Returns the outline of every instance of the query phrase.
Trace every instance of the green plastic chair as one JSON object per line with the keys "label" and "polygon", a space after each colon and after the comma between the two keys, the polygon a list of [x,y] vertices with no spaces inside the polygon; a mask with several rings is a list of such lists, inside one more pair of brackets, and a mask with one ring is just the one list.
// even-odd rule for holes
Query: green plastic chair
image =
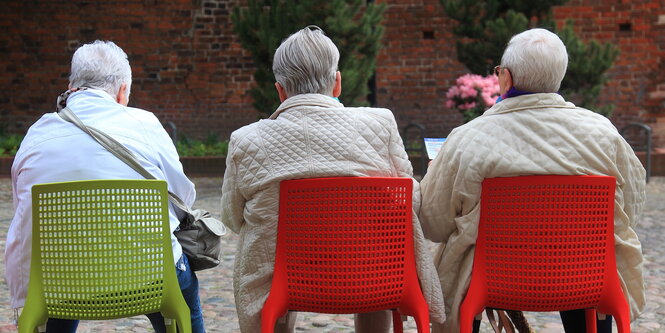
{"label": "green plastic chair", "polygon": [[175,270],[170,236],[166,182],[161,180],[93,180],[34,185],[32,189],[33,216],[32,251],[29,287],[25,307],[18,321],[19,333],[30,333],[45,325],[48,318],[88,320],[101,320],[122,318],[157,312],[163,313],[168,332],[176,332],[176,322],[180,333],[191,333],[190,312],[180,290]]}

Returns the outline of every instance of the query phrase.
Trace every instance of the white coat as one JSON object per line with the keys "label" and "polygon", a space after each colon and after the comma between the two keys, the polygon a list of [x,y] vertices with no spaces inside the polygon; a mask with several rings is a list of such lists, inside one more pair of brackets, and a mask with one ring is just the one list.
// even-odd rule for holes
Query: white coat
{"label": "white coat", "polygon": [[[11,171],[15,214],[9,227],[5,251],[6,279],[10,294],[12,308],[22,307],[26,297],[30,270],[32,217],[31,189],[34,184],[93,179],[144,179],[143,177],[104,148],[91,137],[75,125],[64,120],[55,113],[47,113],[30,127],[15,157]],[[195,200],[194,184],[185,176],[174,145],[157,118],[150,112],[118,104],[109,94],[101,90],[90,89],[73,93],[66,102],[71,110],[87,125],[105,132],[124,145],[136,156],[140,164],[156,178],[166,180],[170,191],[174,192],[190,207]],[[175,262],[181,257],[182,248],[172,233],[171,240]],[[175,230],[179,224],[175,211],[170,208],[170,231]]]}

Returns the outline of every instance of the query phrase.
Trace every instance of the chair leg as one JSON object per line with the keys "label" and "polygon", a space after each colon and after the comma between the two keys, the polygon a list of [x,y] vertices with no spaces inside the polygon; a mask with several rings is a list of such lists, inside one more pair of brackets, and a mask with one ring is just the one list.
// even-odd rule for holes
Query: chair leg
{"label": "chair leg", "polygon": [[392,310],[393,322],[393,332],[396,333],[403,333],[403,323],[399,311],[395,309],[396,310]]}
{"label": "chair leg", "polygon": [[625,297],[624,299],[623,292],[617,282],[613,292],[608,292],[609,296],[604,299],[602,299],[597,309],[597,311],[605,314],[612,315],[616,323],[618,333],[628,333],[631,331],[630,324],[630,307]]}
{"label": "chair leg", "polygon": [[626,316],[614,316],[616,323],[618,333],[629,333],[631,332],[630,321],[629,319],[630,315],[629,314]]}
{"label": "chair leg", "polygon": [[592,308],[585,309],[586,333],[597,333],[597,316],[596,309]]}
{"label": "chair leg", "polygon": [[182,304],[183,302],[184,307],[176,308],[167,307],[162,309],[161,312],[164,322],[166,328],[166,332],[173,333],[192,333],[191,318],[189,309],[183,299]]}
{"label": "chair leg", "polygon": [[417,311],[413,316],[415,320],[417,325],[417,329],[419,333],[429,333],[431,329],[430,328],[429,311]]}
{"label": "chair leg", "polygon": [[32,316],[22,313],[18,321],[18,333],[37,333],[46,331],[46,320],[40,323],[41,319],[40,316]]}
{"label": "chair leg", "polygon": [[[273,286],[265,302],[261,311],[261,333],[274,333],[275,325],[278,319],[283,316],[288,312],[288,293],[286,288],[286,284],[277,287]],[[274,274],[273,279],[273,285],[278,277]],[[285,281],[284,277],[280,278]]]}
{"label": "chair leg", "polygon": [[484,298],[485,294],[480,293],[469,290],[469,291],[463,302],[460,307],[459,315],[460,333],[469,333],[473,332],[473,327],[474,319],[478,316],[482,316],[482,313],[485,308]]}
{"label": "chair leg", "polygon": [[164,318],[164,321],[167,333],[177,333],[177,325],[178,323],[174,320],[170,318]]}
{"label": "chair leg", "polygon": [[180,333],[191,333],[192,331],[192,327],[191,318],[188,313],[186,316],[184,314],[181,318],[177,318],[176,323]]}
{"label": "chair leg", "polygon": [[30,326],[24,324],[24,325],[19,325],[18,328],[18,332],[21,333],[37,333],[46,332],[46,325],[36,326],[32,328],[30,328]]}
{"label": "chair leg", "polygon": [[614,303],[605,303],[602,309],[598,310],[605,314],[612,315],[616,323],[618,333],[631,333],[630,322],[630,312],[628,304],[626,300],[622,297],[618,299],[616,299]]}
{"label": "chair leg", "polygon": [[275,309],[271,307],[264,306],[261,312],[261,333],[274,333],[274,329],[278,319],[280,317]]}

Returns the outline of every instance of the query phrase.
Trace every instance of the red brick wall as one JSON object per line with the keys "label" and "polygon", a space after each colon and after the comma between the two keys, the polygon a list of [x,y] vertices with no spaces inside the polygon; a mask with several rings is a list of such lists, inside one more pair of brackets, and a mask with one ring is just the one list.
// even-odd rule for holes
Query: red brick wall
{"label": "red brick wall", "polygon": [[427,136],[445,136],[463,121],[458,111],[452,111],[445,108],[445,93],[457,77],[467,72],[464,66],[456,60],[456,53],[453,36],[451,32],[451,20],[445,17],[439,0],[404,0],[400,1],[383,1],[388,5],[384,17],[384,46],[377,60],[376,78],[378,106],[390,108],[394,112],[401,127],[413,122],[426,126]]}
{"label": "red brick wall", "polygon": [[248,53],[243,50],[232,30],[230,11],[240,1],[218,0],[197,0],[159,1],[155,0],[97,1],[62,1],[56,0],[34,1],[11,0],[3,2],[3,9],[0,13],[0,110],[0,125],[8,126],[10,131],[22,132],[43,113],[52,111],[58,94],[67,88],[71,56],[78,46],[98,39],[113,40],[128,53],[133,72],[133,81],[130,105],[153,111],[164,121],[174,121],[180,133],[204,137],[209,132],[219,132],[224,139],[233,129],[257,119],[257,114],[251,107],[251,99],[248,92],[252,81],[253,65]]}
{"label": "red brick wall", "polygon": [[[67,87],[71,55],[80,44],[99,39],[113,40],[129,54],[133,72],[131,104],[154,112],[164,121],[174,121],[180,133],[201,137],[212,131],[225,138],[235,129],[257,119],[248,91],[252,83],[253,65],[248,53],[242,49],[233,31],[229,13],[233,7],[244,4],[245,0],[126,0],[122,1],[50,0],[35,1],[5,0],[0,16],[0,124],[13,132],[22,132],[43,113],[53,111],[56,96]],[[445,15],[438,0],[383,0],[388,6],[385,15],[385,45],[378,58],[376,78],[378,105],[394,110],[401,128],[411,122],[424,124],[430,136],[444,136],[461,123],[460,114],[445,108],[445,92],[455,79],[468,71],[456,60],[455,38],[450,31],[453,23]],[[586,40],[593,38],[614,43],[622,50],[617,62],[610,72],[610,81],[602,93],[602,100],[617,105],[612,119],[619,128],[631,121],[646,122],[653,127],[657,146],[665,147],[665,12],[663,0],[606,1],[598,0],[572,0],[564,7],[555,8],[554,14],[559,23],[572,19],[580,36]],[[629,23],[632,31],[619,30]]]}
{"label": "red brick wall", "polygon": [[[386,27],[385,46],[378,60],[377,69],[378,105],[393,109],[402,126],[411,121],[425,125],[430,136],[446,136],[452,128],[461,124],[461,118],[456,112],[446,109],[444,105],[446,91],[454,82],[455,78],[467,72],[464,66],[456,60],[455,39],[451,32],[453,21],[447,19],[438,0],[406,0],[402,1],[385,1],[388,5],[384,23]],[[653,128],[655,146],[665,146],[665,0],[647,0],[635,1],[571,0],[565,6],[554,8],[554,17],[561,26],[568,18],[574,21],[576,33],[585,41],[593,39],[618,45],[621,53],[608,74],[609,82],[601,93],[601,103],[615,104],[615,112],[611,119],[619,129],[631,122],[645,122]],[[434,31],[434,39],[424,39],[426,31]],[[631,31],[620,31],[620,25],[630,24]]]}
{"label": "red brick wall", "polygon": [[601,100],[606,103],[615,105],[615,112],[611,118],[617,127],[621,128],[632,122],[643,122],[652,127],[655,145],[661,147],[665,147],[665,0],[626,0],[614,1],[592,0],[571,0],[563,7],[554,8],[554,16],[560,24],[569,19],[573,21],[576,33],[585,40],[594,39],[599,41],[613,43],[620,49],[620,53],[612,68],[608,71],[609,81],[601,93]]}

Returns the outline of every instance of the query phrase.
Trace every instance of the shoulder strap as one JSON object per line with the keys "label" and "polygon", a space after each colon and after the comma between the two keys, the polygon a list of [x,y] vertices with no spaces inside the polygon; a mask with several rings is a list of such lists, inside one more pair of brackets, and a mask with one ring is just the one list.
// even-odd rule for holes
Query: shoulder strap
{"label": "shoulder strap", "polygon": [[[515,329],[510,319],[504,310],[498,310],[487,308],[485,310],[489,321],[495,333],[502,333],[504,328],[507,333],[514,333]],[[496,318],[493,311],[496,311],[498,315],[498,321]]]}
{"label": "shoulder strap", "polygon": [[[102,146],[129,166],[147,179],[157,179],[153,175],[143,168],[137,160],[133,153],[115,139],[103,132],[92,127],[85,125],[67,106],[58,112],[58,115],[63,119],[72,123],[88,134]],[[169,200],[177,207],[185,212],[191,213],[191,211],[183,201],[176,195],[170,191],[168,193]]]}

